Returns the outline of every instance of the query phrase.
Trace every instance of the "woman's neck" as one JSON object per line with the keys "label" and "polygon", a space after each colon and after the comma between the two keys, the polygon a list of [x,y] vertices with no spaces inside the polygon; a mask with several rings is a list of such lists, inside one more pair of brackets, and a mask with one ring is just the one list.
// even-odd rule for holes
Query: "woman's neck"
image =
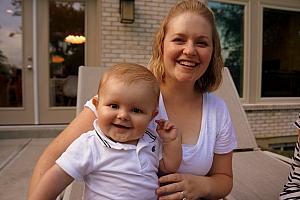
{"label": "woman's neck", "polygon": [[165,84],[165,83],[160,85],[162,95],[166,100],[176,102],[177,105],[181,103],[190,102],[195,100],[202,96],[203,95],[199,92],[195,91],[194,87],[193,85],[175,84]]}
{"label": "woman's neck", "polygon": [[[168,83],[167,85],[161,85],[161,91],[163,98],[164,105],[168,116],[169,120],[176,124],[177,129],[181,132],[182,138],[182,144],[196,144],[198,140],[201,128],[202,114],[202,108],[203,100],[202,93],[195,91],[193,87],[183,87],[180,85],[176,87],[173,85]],[[198,118],[200,120],[194,120]]]}

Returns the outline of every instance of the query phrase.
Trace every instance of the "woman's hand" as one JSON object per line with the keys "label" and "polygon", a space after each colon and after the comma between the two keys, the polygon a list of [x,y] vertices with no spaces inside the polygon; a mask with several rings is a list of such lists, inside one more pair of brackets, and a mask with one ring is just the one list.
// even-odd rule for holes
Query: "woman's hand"
{"label": "woman's hand", "polygon": [[159,182],[164,186],[159,187],[156,191],[159,197],[159,200],[194,200],[200,198],[214,199],[218,199],[226,197],[230,192],[232,188],[233,184],[232,169],[232,158],[233,152],[230,152],[226,154],[214,154],[214,159],[212,167],[209,173],[205,176],[200,176],[188,174],[180,174],[178,173],[166,175],[159,178]]}
{"label": "woman's hand", "polygon": [[197,199],[202,196],[206,196],[207,192],[206,193],[206,188],[201,179],[205,179],[205,177],[197,176],[189,174],[184,174],[174,173],[176,174],[171,174],[163,176],[159,178],[159,182],[165,186],[158,187],[157,191],[156,191],[159,197],[159,200],[183,200],[181,199],[189,200],[193,200]]}

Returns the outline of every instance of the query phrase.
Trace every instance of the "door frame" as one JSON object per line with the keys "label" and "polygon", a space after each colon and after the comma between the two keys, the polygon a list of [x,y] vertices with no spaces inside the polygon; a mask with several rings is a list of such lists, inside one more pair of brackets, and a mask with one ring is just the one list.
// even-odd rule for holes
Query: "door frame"
{"label": "door frame", "polygon": [[[49,107],[49,70],[48,55],[49,27],[48,27],[49,0],[24,0],[22,3],[22,25],[23,29],[22,48],[23,55],[22,78],[22,83],[23,107],[18,107],[0,108],[0,125],[19,125],[60,124],[65,124],[70,122],[75,116],[75,107]],[[87,39],[85,45],[85,66],[100,66],[100,61],[101,57],[100,46],[101,29],[100,25],[101,17],[101,0],[82,0],[86,2],[85,23],[85,34]],[[32,66],[32,68],[27,68],[27,66]]]}
{"label": "door frame", "polygon": [[[50,81],[49,80],[49,64],[48,60],[49,52],[48,53],[49,45],[48,43],[49,39],[49,0],[40,0],[36,1],[37,5],[36,9],[37,13],[37,32],[40,33],[37,37],[37,55],[38,76],[39,78],[38,82],[39,116],[39,124],[55,124],[68,123],[75,117],[76,111],[76,107],[50,107],[49,88]],[[85,66],[99,66],[100,60],[100,42],[99,44],[100,38],[100,16],[99,12],[101,9],[100,0],[75,0],[78,1],[85,1],[85,33],[86,37],[85,50]]]}
{"label": "door frame", "polygon": [[33,37],[32,33],[33,27],[33,15],[32,17],[33,9],[33,1],[22,1],[22,51],[21,49],[22,55],[22,107],[0,107],[0,125],[23,124],[33,124],[35,121],[34,107],[35,103],[34,97],[33,82],[33,75],[36,69],[33,63]]}

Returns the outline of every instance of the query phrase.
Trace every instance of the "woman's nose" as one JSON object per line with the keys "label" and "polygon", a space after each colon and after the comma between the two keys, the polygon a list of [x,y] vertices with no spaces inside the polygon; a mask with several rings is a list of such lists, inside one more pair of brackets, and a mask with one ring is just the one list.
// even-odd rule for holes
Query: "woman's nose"
{"label": "woman's nose", "polygon": [[185,47],[184,45],[183,53],[187,55],[195,55],[196,53],[195,47],[193,43],[189,42],[187,43],[186,43]]}

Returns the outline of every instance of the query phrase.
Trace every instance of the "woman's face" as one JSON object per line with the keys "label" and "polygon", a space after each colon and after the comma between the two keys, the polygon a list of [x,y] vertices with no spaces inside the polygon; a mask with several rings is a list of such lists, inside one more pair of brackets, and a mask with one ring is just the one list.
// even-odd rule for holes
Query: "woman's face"
{"label": "woman's face", "polygon": [[191,12],[186,12],[175,17],[170,21],[167,27],[166,35],[165,35],[163,52],[164,52],[163,58],[165,69],[165,81],[167,82],[171,80],[182,82],[190,82],[194,84],[205,72],[209,65],[212,55],[213,50],[212,33],[212,28],[210,23],[206,19],[199,15]]}

